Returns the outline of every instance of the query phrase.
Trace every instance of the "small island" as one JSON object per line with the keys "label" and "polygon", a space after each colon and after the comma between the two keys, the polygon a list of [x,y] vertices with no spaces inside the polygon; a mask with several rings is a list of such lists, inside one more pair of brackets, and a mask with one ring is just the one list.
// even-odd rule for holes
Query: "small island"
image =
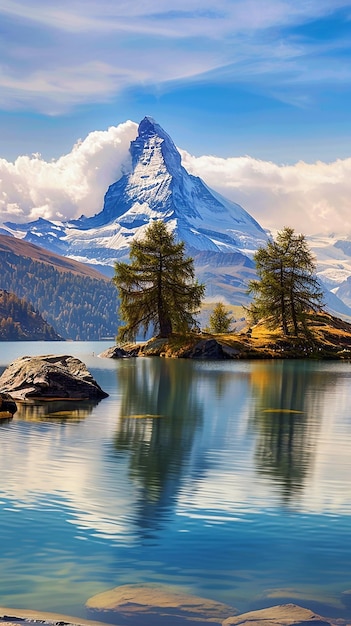
{"label": "small island", "polygon": [[309,314],[305,334],[300,336],[284,335],[279,329],[273,330],[269,329],[263,321],[239,333],[221,333],[215,334],[196,332],[184,334],[176,333],[166,338],[156,337],[140,343],[128,343],[110,348],[102,353],[101,357],[119,358],[147,356],[217,360],[234,359],[322,359],[351,360],[351,324],[327,313]]}
{"label": "small island", "polygon": [[[205,288],[196,281],[192,257],[184,257],[184,243],[178,243],[161,220],[150,224],[143,239],[131,242],[130,263],[116,262],[114,281],[120,296],[120,315],[124,324],[119,327],[116,347],[105,351],[101,356],[116,358],[132,356],[156,356],[204,359],[312,358],[325,359],[349,359],[351,355],[351,325],[325,311],[321,287],[315,275],[315,265],[304,235],[295,233],[293,229],[286,227],[254,254],[258,279],[249,281],[247,293],[253,296],[250,305],[245,308],[249,327],[238,333],[230,329],[233,321],[222,302],[216,304],[208,328],[201,332],[197,316],[201,307]],[[135,337],[151,329],[157,336],[142,343],[135,343]]]}

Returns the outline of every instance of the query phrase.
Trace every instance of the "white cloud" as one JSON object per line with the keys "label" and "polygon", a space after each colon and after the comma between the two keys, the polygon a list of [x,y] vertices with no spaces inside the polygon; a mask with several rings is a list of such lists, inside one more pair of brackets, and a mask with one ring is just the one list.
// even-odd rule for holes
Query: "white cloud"
{"label": "white cloud", "polygon": [[2,221],[12,221],[21,222],[43,217],[47,219],[59,220],[79,217],[81,214],[90,215],[100,211],[103,205],[103,198],[109,184],[116,181],[129,165],[129,143],[137,136],[137,125],[129,121],[116,127],[111,127],[106,131],[91,132],[84,140],[77,143],[70,153],[50,162],[45,161],[38,155],[20,156],[12,163],[0,158],[0,210]]}
{"label": "white cloud", "polygon": [[[211,187],[226,197],[240,204],[264,227],[274,231],[288,225],[305,234],[332,233],[350,235],[351,158],[330,163],[317,162],[313,164],[299,162],[293,165],[279,165],[272,162],[258,160],[248,156],[225,158],[210,156],[195,157],[181,150],[183,164],[189,172],[200,177]],[[12,163],[0,158],[0,211],[2,221],[23,222],[41,217],[54,220],[75,218],[83,214],[89,216],[102,210],[104,196],[109,185],[116,181],[129,166],[129,144],[137,136],[137,124],[129,121],[104,131],[91,132],[83,141],[79,141],[68,154],[49,162],[44,161],[39,155],[20,156]]]}
{"label": "white cloud", "polygon": [[288,225],[305,234],[332,233],[351,235],[350,209],[351,199],[351,158],[328,163],[318,162],[310,164],[301,161],[293,165],[279,165],[272,162],[258,160],[248,156],[227,158],[227,159],[211,156],[194,157],[182,150],[183,164],[188,171],[204,179],[208,185],[226,197],[240,204],[264,227],[274,231]]}
{"label": "white cloud", "polygon": [[[168,80],[182,80],[196,77],[210,70],[215,70],[218,62],[206,51],[190,55],[186,50],[172,50],[170,42],[165,50],[146,49],[142,51],[115,45],[114,53],[96,54],[82,51],[78,52],[69,47],[53,61],[54,65],[46,67],[44,63],[33,60],[29,71],[9,66],[0,67],[0,107],[4,110],[31,109],[47,115],[59,115],[68,111],[80,104],[95,102],[108,102],[126,89],[134,85],[166,84]],[[24,47],[21,54],[26,55]]]}

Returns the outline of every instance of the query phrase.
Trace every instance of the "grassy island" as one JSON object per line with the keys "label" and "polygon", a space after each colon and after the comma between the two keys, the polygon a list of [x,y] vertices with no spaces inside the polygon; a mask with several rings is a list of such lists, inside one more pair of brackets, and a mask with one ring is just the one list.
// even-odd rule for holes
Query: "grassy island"
{"label": "grassy island", "polygon": [[[242,331],[225,334],[213,334],[201,332],[183,334],[174,333],[168,338],[155,337],[141,344],[128,344],[123,346],[125,351],[140,356],[157,356],[183,358],[234,358],[243,359],[278,358],[302,358],[351,360],[351,324],[322,311],[321,313],[312,313],[308,316],[305,330],[298,335],[285,335],[279,330],[270,330],[264,321]],[[223,351],[223,356],[216,356],[215,345],[219,346],[219,353]],[[212,351],[206,353],[206,347]]]}

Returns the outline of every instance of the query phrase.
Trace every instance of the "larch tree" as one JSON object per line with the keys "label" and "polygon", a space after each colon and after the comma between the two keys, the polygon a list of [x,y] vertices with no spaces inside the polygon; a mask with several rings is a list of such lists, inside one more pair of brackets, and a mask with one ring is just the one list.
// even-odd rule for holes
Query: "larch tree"
{"label": "larch tree", "polygon": [[314,260],[304,235],[298,234],[292,228],[286,227],[278,233],[276,239],[268,242],[266,246],[258,249],[254,256],[258,278],[249,282],[248,290],[253,296],[253,300],[248,309],[249,315],[254,322],[264,317],[271,328],[276,328],[280,326],[284,335],[294,334],[298,335],[300,329],[305,327],[306,316],[312,311],[322,310],[323,304],[323,294],[318,280],[315,273],[316,269]]}
{"label": "larch tree", "polygon": [[232,326],[234,319],[228,311],[222,302],[218,302],[215,306],[209,318],[209,332],[216,334],[228,333],[232,331]]}
{"label": "larch tree", "polygon": [[185,332],[197,326],[195,315],[199,312],[205,289],[195,278],[193,258],[185,256],[185,242],[176,242],[174,234],[169,232],[163,221],[154,221],[148,226],[143,239],[134,239],[130,248],[130,263],[116,262],[113,281],[118,290],[120,301],[120,317],[125,324],[119,328],[117,339],[121,341],[134,340],[138,332],[142,331],[145,336],[149,328],[161,337],[168,337],[174,332]]}

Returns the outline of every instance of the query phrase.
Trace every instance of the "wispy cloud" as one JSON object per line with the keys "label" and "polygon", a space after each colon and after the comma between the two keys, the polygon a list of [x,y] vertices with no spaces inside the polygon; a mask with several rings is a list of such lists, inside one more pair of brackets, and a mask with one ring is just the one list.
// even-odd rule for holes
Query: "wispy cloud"
{"label": "wispy cloud", "polygon": [[[196,32],[206,32],[211,37],[217,36],[220,30],[221,34],[248,31],[256,31],[273,27],[299,24],[307,20],[316,19],[332,13],[340,9],[350,8],[350,0],[334,0],[332,6],[329,0],[311,0],[307,2],[300,0],[269,0],[263,4],[261,0],[218,0],[215,7],[210,0],[179,0],[166,4],[161,0],[151,0],[146,4],[141,0],[136,0],[132,3],[123,1],[103,0],[99,3],[94,0],[72,0],[61,0],[60,6],[44,3],[40,0],[33,0],[30,5],[24,0],[1,0],[0,13],[37,24],[43,24],[54,29],[70,32],[127,31],[138,33],[142,32],[168,35],[172,31],[176,37],[192,36]],[[178,25],[186,26],[185,30],[178,31]]]}
{"label": "wispy cloud", "polygon": [[[340,10],[351,10],[351,0],[334,0],[332,6],[329,0],[269,0],[263,4],[261,0],[219,0],[215,6],[208,0],[180,0],[166,5],[160,0],[125,2],[86,0],[61,0],[60,5],[34,0],[29,4],[24,0],[0,0],[0,17],[3,23],[2,30],[0,88],[2,95],[0,105],[4,108],[29,108],[50,113],[58,113],[83,102],[103,102],[127,88],[136,85],[158,85],[196,77],[216,79],[245,80],[254,77],[260,83],[264,78],[275,93],[283,75],[286,83],[292,84],[310,76],[315,81],[321,80],[330,67],[328,80],[334,69],[339,68],[340,75],[346,71],[346,63],[325,59],[326,51],[329,55],[341,44],[332,39],[328,42],[329,52],[323,47],[324,61],[320,66],[317,61],[322,50],[318,43],[289,31],[307,22],[324,18]],[[348,46],[348,38],[344,37],[343,45]]]}

